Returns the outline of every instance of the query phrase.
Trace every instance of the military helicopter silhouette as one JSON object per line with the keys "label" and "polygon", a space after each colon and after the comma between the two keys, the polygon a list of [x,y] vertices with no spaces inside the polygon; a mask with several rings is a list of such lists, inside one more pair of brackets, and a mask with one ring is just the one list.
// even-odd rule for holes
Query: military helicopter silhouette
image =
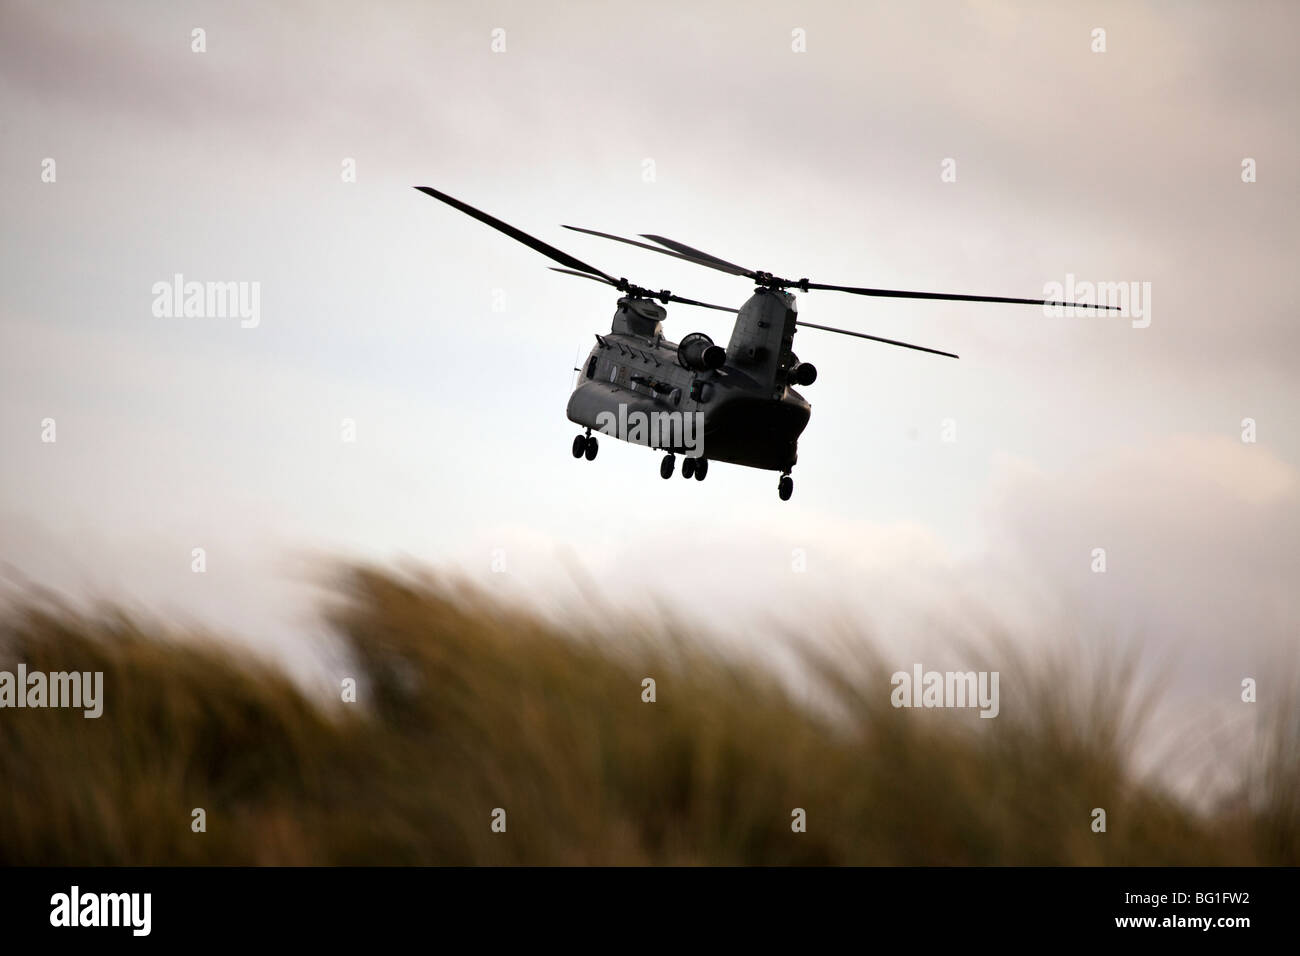
{"label": "military helicopter silhouette", "polygon": [[[957,359],[951,352],[799,320],[795,297],[790,291],[830,290],[865,296],[1052,306],[1117,310],[1115,306],[1096,306],[1036,299],[861,288],[785,279],[768,272],[748,269],[660,235],[642,235],[657,246],[570,225],[565,228],[635,246],[753,281],[754,293],[738,310],[642,287],[604,272],[484,212],[426,185],[418,190],[490,226],[562,265],[554,271],[608,284],[621,293],[608,335],[598,334],[569,401],[566,416],[585,430],[572,441],[573,458],[596,459],[598,442],[593,429],[665,452],[659,471],[664,480],[673,475],[676,454],[683,454],[682,477],[705,480],[711,460],[779,472],[778,493],[782,501],[791,498],[798,440],[810,418],[811,406],[793,386],[810,387],[817,378],[816,368],[793,353],[793,337],[801,326]],[[669,302],[731,312],[737,316],[725,351],[702,332],[688,333],[677,344],[664,339],[662,325]]]}

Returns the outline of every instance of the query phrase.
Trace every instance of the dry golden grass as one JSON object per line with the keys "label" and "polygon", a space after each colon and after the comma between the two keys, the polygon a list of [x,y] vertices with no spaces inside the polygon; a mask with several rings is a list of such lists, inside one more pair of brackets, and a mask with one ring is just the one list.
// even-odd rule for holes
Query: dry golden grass
{"label": "dry golden grass", "polygon": [[[888,675],[861,639],[798,649],[821,687],[817,708],[796,700],[762,668],[727,660],[704,646],[629,619],[624,634],[561,628],[444,581],[349,567],[331,614],[360,685],[359,704],[313,698],[277,671],[219,644],[172,636],[118,614],[87,616],[35,599],[0,621],[0,669],[104,671],[105,716],[91,721],[74,710],[0,710],[0,864],[1300,864],[1300,739],[1295,712],[1286,708],[1236,800],[1216,814],[1198,813],[1132,774],[1130,757],[1144,720],[1130,662],[1082,674],[1003,649],[1003,714],[990,722],[966,713],[892,709]],[[1108,833],[1089,829],[1094,806],[1108,810]],[[207,810],[207,833],[191,833],[191,808]],[[507,810],[507,834],[490,832],[491,811]],[[657,679],[657,702],[641,702],[641,679]],[[807,833],[791,832],[791,810],[807,810]]]}

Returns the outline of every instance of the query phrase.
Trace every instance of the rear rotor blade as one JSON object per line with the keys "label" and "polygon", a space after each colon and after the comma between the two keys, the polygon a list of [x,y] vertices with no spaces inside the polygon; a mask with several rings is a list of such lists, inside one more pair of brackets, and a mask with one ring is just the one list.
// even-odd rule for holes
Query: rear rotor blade
{"label": "rear rotor blade", "polygon": [[587,273],[575,271],[574,270],[555,267],[547,267],[554,271],[598,282],[608,285],[616,287],[616,283],[601,277]]}
{"label": "rear rotor blade", "polygon": [[1089,305],[1023,298],[939,293],[852,287],[814,283],[809,282],[805,288],[812,290],[828,290],[868,296],[956,301],[989,302],[994,303],[1027,304],[1108,310],[1120,311],[1118,306]]}
{"label": "rear rotor blade", "polygon": [[937,300],[1040,305],[1054,307],[1084,308],[1107,311],[1123,311],[1119,306],[1093,305],[1027,298],[927,292],[856,287],[808,282],[804,279],[797,282],[775,279],[770,274],[756,272],[680,242],[658,235],[643,233],[641,237],[659,244],[655,246],[614,235],[567,225],[564,228],[620,242],[666,255],[672,256],[730,274],[744,277],[777,287],[796,287],[802,290],[827,290],[867,296]]}
{"label": "rear rotor blade", "polygon": [[604,278],[612,283],[613,279],[602,271],[486,213],[428,186],[417,186],[416,189],[455,208],[530,247],[564,266]]}
{"label": "rear rotor blade", "polygon": [[563,228],[631,245],[643,249],[689,261],[699,263],[699,261],[689,256],[674,252],[648,244],[618,236],[580,227],[569,225],[563,225]]}
{"label": "rear rotor blade", "polygon": [[753,278],[757,277],[755,272],[689,246],[657,235],[642,234],[642,238],[646,238],[662,245],[684,257],[691,259],[699,263],[730,274]]}
{"label": "rear rotor blade", "polygon": [[866,339],[892,345],[958,359],[956,354],[904,342],[871,335],[859,332],[840,329],[798,320],[796,324],[801,327],[809,327],[817,329]]}

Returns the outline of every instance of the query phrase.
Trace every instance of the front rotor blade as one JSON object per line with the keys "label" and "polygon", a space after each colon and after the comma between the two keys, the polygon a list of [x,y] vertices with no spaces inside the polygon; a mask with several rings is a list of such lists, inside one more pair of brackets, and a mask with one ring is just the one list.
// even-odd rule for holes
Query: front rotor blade
{"label": "front rotor blade", "polygon": [[[739,310],[728,307],[711,304],[676,295],[668,294],[669,301],[712,309],[735,313]],[[554,267],[548,267],[553,271],[600,282],[617,288],[617,284],[606,280],[599,277],[576,271]]]}
{"label": "front rotor blade", "polygon": [[703,302],[675,295],[669,295],[670,300],[675,302],[707,308],[726,312],[737,313],[738,309]]}
{"label": "front rotor blade", "polygon": [[801,327],[808,327],[861,338],[911,349],[958,359],[959,355],[904,342],[871,335],[859,332],[846,330],[815,324],[799,320],[796,324]]}
{"label": "front rotor blade", "polygon": [[528,246],[567,267],[598,276],[613,282],[612,277],[564,252],[486,213],[428,186],[417,186],[416,189],[457,209]]}
{"label": "front rotor blade", "polygon": [[1018,304],[1027,304],[1108,310],[1121,310],[1116,306],[1089,305],[1023,298],[921,292],[851,287],[813,283],[808,283],[806,288],[810,290],[823,290],[840,291],[859,295],[902,298]]}
{"label": "front rotor blade", "polygon": [[689,246],[657,235],[642,234],[642,238],[647,238],[701,264],[735,275],[751,278],[755,278],[757,273]]}

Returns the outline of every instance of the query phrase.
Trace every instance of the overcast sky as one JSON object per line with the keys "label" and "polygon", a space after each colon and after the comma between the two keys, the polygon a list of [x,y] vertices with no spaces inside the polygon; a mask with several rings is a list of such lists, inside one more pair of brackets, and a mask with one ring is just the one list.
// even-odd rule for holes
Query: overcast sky
{"label": "overcast sky", "polygon": [[[0,557],[18,574],[79,594],[102,594],[240,630],[261,646],[299,661],[315,638],[292,591],[302,552],[417,559],[460,568],[482,583],[566,600],[566,582],[590,582],[615,606],[661,600],[744,638],[770,617],[805,621],[846,609],[891,641],[963,626],[973,601],[1032,638],[1053,640],[1063,619],[1096,638],[1134,635],[1173,654],[1182,691],[1229,702],[1278,650],[1295,646],[1300,562],[1297,275],[1297,6],[1285,3],[57,3],[2,2],[0,21]],[[1066,279],[1151,283],[1149,327],[1112,317],[1047,318],[1031,307],[801,295],[802,317],[961,353],[951,360],[804,329],[795,348],[820,368],[790,503],[777,500],[775,474],[718,464],[703,483],[658,478],[658,454],[606,440],[595,463],[573,461],[564,409],[575,357],[609,326],[615,295],[546,270],[546,259],[409,188],[432,184],[634,282],[737,305],[751,292],[745,281],[561,229],[562,222],[628,235],[656,231],[753,267],[832,283],[1025,297]],[[181,273],[187,280],[260,282],[260,320],[156,317],[152,287]],[[667,331],[730,335],[726,314],[672,306]],[[206,549],[208,573],[190,572],[194,547]],[[1093,548],[1107,549],[1107,573],[1092,572]],[[342,419],[356,421],[356,442],[341,441]],[[56,420],[57,442],[42,441],[44,419]]]}

